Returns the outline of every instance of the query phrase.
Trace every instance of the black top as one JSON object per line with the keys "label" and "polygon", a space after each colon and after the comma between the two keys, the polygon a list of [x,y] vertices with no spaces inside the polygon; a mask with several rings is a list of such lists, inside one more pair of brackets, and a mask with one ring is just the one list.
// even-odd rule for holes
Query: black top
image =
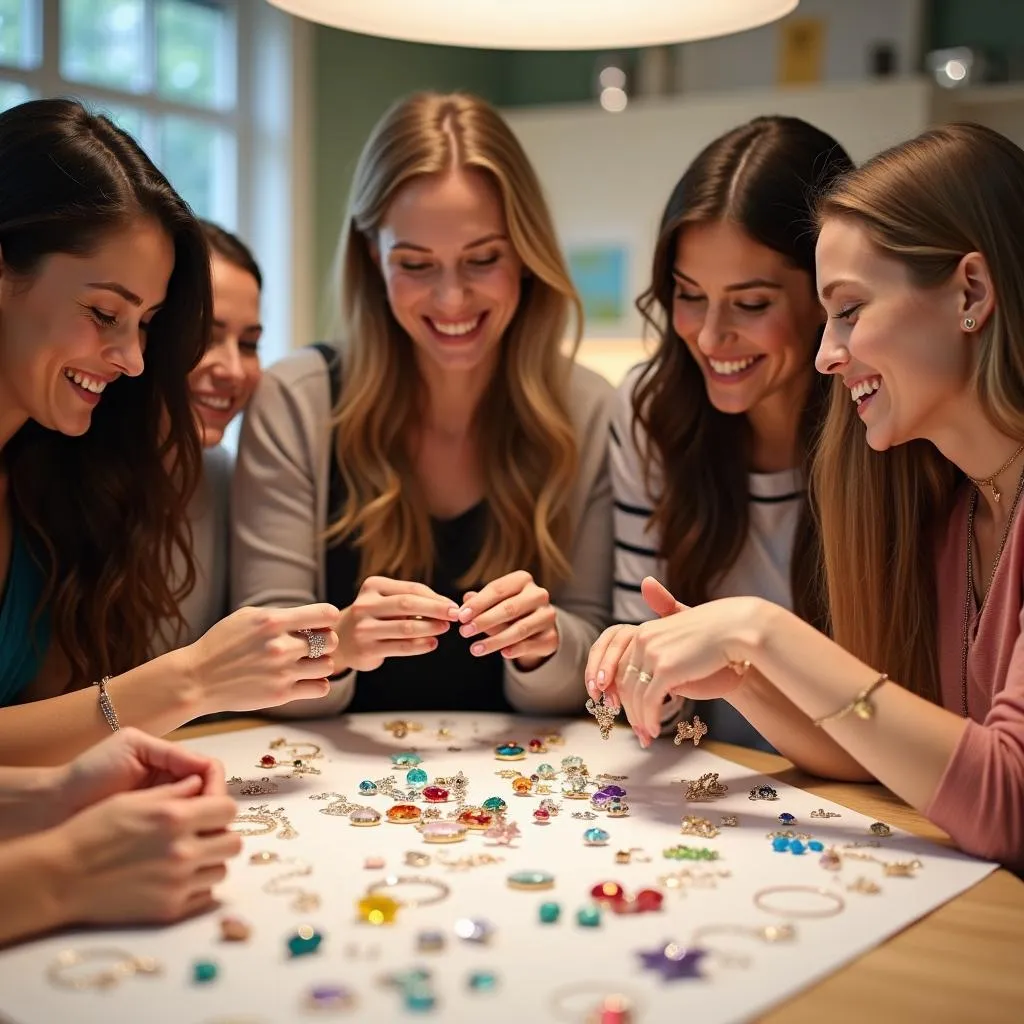
{"label": "black top", "polygon": [[[481,637],[463,638],[454,622],[446,633],[438,637],[438,647],[430,654],[387,658],[378,670],[359,672],[348,712],[457,710],[509,712],[513,710],[504,693],[504,659],[497,653],[476,658],[468,648]],[[481,590],[482,582],[463,588],[456,583],[472,566],[482,547],[486,523],[486,505],[483,501],[452,520],[431,519],[435,550],[434,569],[430,579],[417,580],[460,606],[466,590]],[[326,600],[341,609],[354,603],[361,580],[358,552],[348,540],[329,545],[326,554]],[[329,491],[329,522],[336,519],[345,498],[344,482],[332,455]],[[317,344],[331,371],[332,406],[340,389],[340,375],[335,352]]]}

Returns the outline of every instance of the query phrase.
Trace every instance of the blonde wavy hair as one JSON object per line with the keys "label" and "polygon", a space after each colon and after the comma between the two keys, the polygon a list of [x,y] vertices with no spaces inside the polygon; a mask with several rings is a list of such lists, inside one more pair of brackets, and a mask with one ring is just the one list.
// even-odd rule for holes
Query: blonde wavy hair
{"label": "blonde wavy hair", "polygon": [[[996,307],[978,335],[974,386],[987,417],[1008,436],[1024,439],[1024,175],[1024,152],[1000,134],[975,124],[949,124],[883,152],[846,177],[822,199],[818,220],[847,219],[861,227],[880,252],[903,263],[916,287],[929,290],[947,281],[965,254],[978,251],[985,259],[994,284]],[[945,527],[962,474],[927,441],[915,440],[881,454],[870,449],[848,394],[837,379],[816,458],[811,491],[823,534],[823,567],[833,636],[841,645],[920,695],[938,703],[935,558],[939,532]]]}
{"label": "blonde wavy hair", "polygon": [[411,579],[428,579],[435,563],[430,518],[403,446],[420,415],[420,379],[410,341],[391,312],[372,247],[386,212],[400,189],[414,179],[465,167],[485,172],[500,193],[510,241],[526,268],[520,302],[502,340],[499,365],[476,414],[487,521],[482,549],[460,585],[489,580],[519,568],[529,569],[546,588],[568,577],[569,497],[580,459],[568,403],[569,360],[561,349],[572,322],[573,356],[579,341],[583,311],[559,248],[540,184],[519,142],[497,112],[485,102],[471,95],[420,93],[395,104],[375,126],[357,164],[339,249],[342,388],[333,417],[335,456],[345,487],[344,504],[326,533],[329,541],[349,540],[359,549],[362,577],[379,574]]}

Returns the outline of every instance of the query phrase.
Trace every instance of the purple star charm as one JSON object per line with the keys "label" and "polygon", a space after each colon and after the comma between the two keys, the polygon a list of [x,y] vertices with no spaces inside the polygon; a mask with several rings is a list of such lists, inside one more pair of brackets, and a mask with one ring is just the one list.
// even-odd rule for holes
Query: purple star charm
{"label": "purple star charm", "polygon": [[667,942],[653,951],[640,951],[638,955],[642,959],[644,968],[660,971],[664,981],[699,978],[703,976],[700,968],[701,962],[707,955],[707,951],[699,948],[688,948],[673,942]]}

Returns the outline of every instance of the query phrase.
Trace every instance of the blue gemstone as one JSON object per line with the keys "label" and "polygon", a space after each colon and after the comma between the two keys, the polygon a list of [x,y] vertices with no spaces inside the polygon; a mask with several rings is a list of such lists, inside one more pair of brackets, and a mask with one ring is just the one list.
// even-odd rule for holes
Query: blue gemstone
{"label": "blue gemstone", "polygon": [[602,845],[606,844],[610,837],[609,833],[603,829],[594,827],[586,830],[583,835],[584,843],[588,845]]}
{"label": "blue gemstone", "polygon": [[790,841],[787,837],[774,837],[772,843],[773,849],[778,852],[785,852],[789,849]]}
{"label": "blue gemstone", "polygon": [[803,843],[797,839],[793,839],[790,844],[790,852],[794,854],[801,855],[805,852],[806,849]]}
{"label": "blue gemstone", "polygon": [[436,997],[431,989],[426,984],[418,983],[407,986],[404,990],[403,998],[406,1009],[419,1012],[424,1012],[432,1010],[436,1003]]}
{"label": "blue gemstone", "polygon": [[824,845],[821,841],[815,840],[810,840],[807,845],[810,850],[816,852],[820,852],[824,850]]}
{"label": "blue gemstone", "polygon": [[307,926],[303,926],[287,941],[288,948],[293,958],[313,953],[317,950],[323,939],[322,934]]}
{"label": "blue gemstone", "polygon": [[378,790],[376,784],[370,780],[364,780],[359,783],[359,787],[360,792],[366,795],[376,795]]}
{"label": "blue gemstone", "polygon": [[788,825],[796,823],[795,815],[785,812],[778,814],[778,821],[783,824]]}
{"label": "blue gemstone", "polygon": [[496,974],[490,971],[478,970],[471,973],[468,980],[468,986],[470,990],[478,992],[491,991],[495,989],[498,983],[498,978]]}
{"label": "blue gemstone", "polygon": [[518,745],[512,744],[506,744],[497,747],[496,751],[499,755],[508,756],[516,756],[525,753],[524,748]]}
{"label": "blue gemstone", "polygon": [[422,786],[427,782],[429,777],[427,772],[420,768],[412,768],[406,774],[406,781],[411,786]]}

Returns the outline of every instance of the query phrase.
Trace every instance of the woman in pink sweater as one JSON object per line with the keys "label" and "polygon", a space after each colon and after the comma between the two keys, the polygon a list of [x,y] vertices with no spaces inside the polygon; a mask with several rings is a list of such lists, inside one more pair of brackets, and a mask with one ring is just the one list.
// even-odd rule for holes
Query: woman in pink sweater
{"label": "woman in pink sweater", "polygon": [[1024,474],[1024,152],[998,134],[976,125],[948,125],[882,153],[841,181],[821,202],[816,281],[829,318],[817,359],[818,370],[835,376],[833,396],[814,471],[813,498],[821,519],[832,641],[790,613],[757,598],[734,598],[685,609],[651,579],[644,581],[645,597],[665,617],[638,627],[612,626],[594,646],[587,672],[588,687],[621,701],[644,746],[658,733],[661,703],[669,694],[725,698],[794,763],[817,775],[850,780],[879,780],[946,830],[965,851],[1024,867],[1024,511],[1019,510]]}

